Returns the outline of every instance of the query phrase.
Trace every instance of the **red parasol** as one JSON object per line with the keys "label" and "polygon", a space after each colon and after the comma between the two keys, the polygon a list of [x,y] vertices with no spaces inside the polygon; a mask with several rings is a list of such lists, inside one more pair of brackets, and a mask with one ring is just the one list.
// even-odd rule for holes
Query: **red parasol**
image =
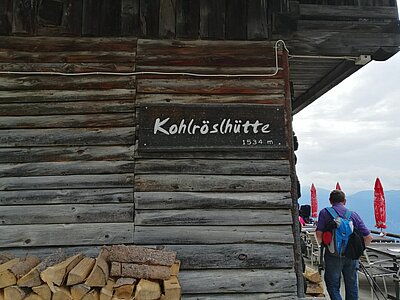
{"label": "red parasol", "polygon": [[315,184],[312,184],[311,189],[311,208],[312,214],[310,215],[314,218],[317,218],[318,214],[318,204],[317,200],[316,189],[314,185]]}
{"label": "red parasol", "polygon": [[342,190],[341,189],[339,182],[336,183],[336,188],[334,189],[338,190]]}
{"label": "red parasol", "polygon": [[379,179],[378,177],[375,182],[374,191],[374,210],[376,223],[375,227],[383,229],[386,229],[386,206],[384,193],[383,188]]}

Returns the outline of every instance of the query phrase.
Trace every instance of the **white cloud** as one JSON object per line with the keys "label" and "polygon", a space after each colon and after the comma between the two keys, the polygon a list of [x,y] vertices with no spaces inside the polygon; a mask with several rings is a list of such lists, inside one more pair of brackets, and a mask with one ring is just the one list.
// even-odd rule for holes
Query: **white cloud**
{"label": "white cloud", "polygon": [[337,181],[351,193],[366,189],[372,189],[376,177],[380,177],[385,189],[400,189],[400,160],[398,156],[400,152],[400,52],[390,59],[384,62],[372,62],[348,78],[323,96],[294,116],[294,129],[299,140],[299,149],[296,153],[298,158],[297,171],[301,184],[309,187],[313,181],[318,187],[330,189],[334,188]]}

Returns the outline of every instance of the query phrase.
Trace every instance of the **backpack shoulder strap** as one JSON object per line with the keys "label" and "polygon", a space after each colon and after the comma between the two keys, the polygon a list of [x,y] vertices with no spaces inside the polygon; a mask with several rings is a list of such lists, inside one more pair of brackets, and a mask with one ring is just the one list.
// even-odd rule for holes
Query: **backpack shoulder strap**
{"label": "backpack shoulder strap", "polygon": [[329,212],[333,219],[336,219],[338,216],[337,212],[331,207],[326,207],[326,210]]}
{"label": "backpack shoulder strap", "polygon": [[346,220],[350,220],[351,214],[352,216],[352,211],[351,211],[347,209],[346,208],[346,213],[345,211],[344,217]]}

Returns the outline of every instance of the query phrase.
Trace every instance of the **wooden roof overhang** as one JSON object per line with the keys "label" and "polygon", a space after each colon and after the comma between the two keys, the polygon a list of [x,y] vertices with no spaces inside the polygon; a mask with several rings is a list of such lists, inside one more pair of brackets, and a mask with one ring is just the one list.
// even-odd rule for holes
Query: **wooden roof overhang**
{"label": "wooden roof overhang", "polygon": [[324,57],[357,57],[361,55],[370,55],[372,60],[384,61],[399,51],[400,33],[396,0],[300,0],[296,1],[280,0],[122,0],[115,1],[101,0],[54,0],[36,1],[0,1],[0,35],[49,36],[128,36],[150,39],[261,40],[275,41],[280,39],[284,40],[290,52],[290,78],[292,89],[292,105],[293,113],[297,113],[340,82],[362,67],[362,64],[355,64],[353,60]]}

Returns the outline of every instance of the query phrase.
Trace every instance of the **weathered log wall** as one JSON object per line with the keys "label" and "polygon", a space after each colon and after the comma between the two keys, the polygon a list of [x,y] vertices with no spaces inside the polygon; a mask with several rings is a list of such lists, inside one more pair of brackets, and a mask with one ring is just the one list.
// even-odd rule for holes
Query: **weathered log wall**
{"label": "weathered log wall", "polygon": [[[285,136],[291,137],[291,115],[287,87],[287,70],[282,68],[283,59],[280,53],[280,70],[276,76],[259,78],[202,78],[167,75],[62,77],[53,75],[1,75],[0,118],[0,248],[20,253],[48,254],[61,245],[69,252],[84,251],[89,254],[94,253],[99,245],[129,243],[151,246],[161,246],[177,251],[182,264],[181,283],[186,298],[191,299],[198,295],[208,299],[232,299],[240,294],[241,299],[294,299],[297,292],[292,209],[293,167],[291,160],[291,141],[278,150],[183,151],[155,152],[138,151],[138,120],[143,106],[152,104],[183,105],[203,104],[210,108],[220,104],[279,105],[285,109]],[[156,41],[127,39],[85,39],[3,38],[1,70],[24,71],[143,71],[227,73],[274,73],[274,44],[269,42]],[[96,56],[104,50],[108,54]]]}

